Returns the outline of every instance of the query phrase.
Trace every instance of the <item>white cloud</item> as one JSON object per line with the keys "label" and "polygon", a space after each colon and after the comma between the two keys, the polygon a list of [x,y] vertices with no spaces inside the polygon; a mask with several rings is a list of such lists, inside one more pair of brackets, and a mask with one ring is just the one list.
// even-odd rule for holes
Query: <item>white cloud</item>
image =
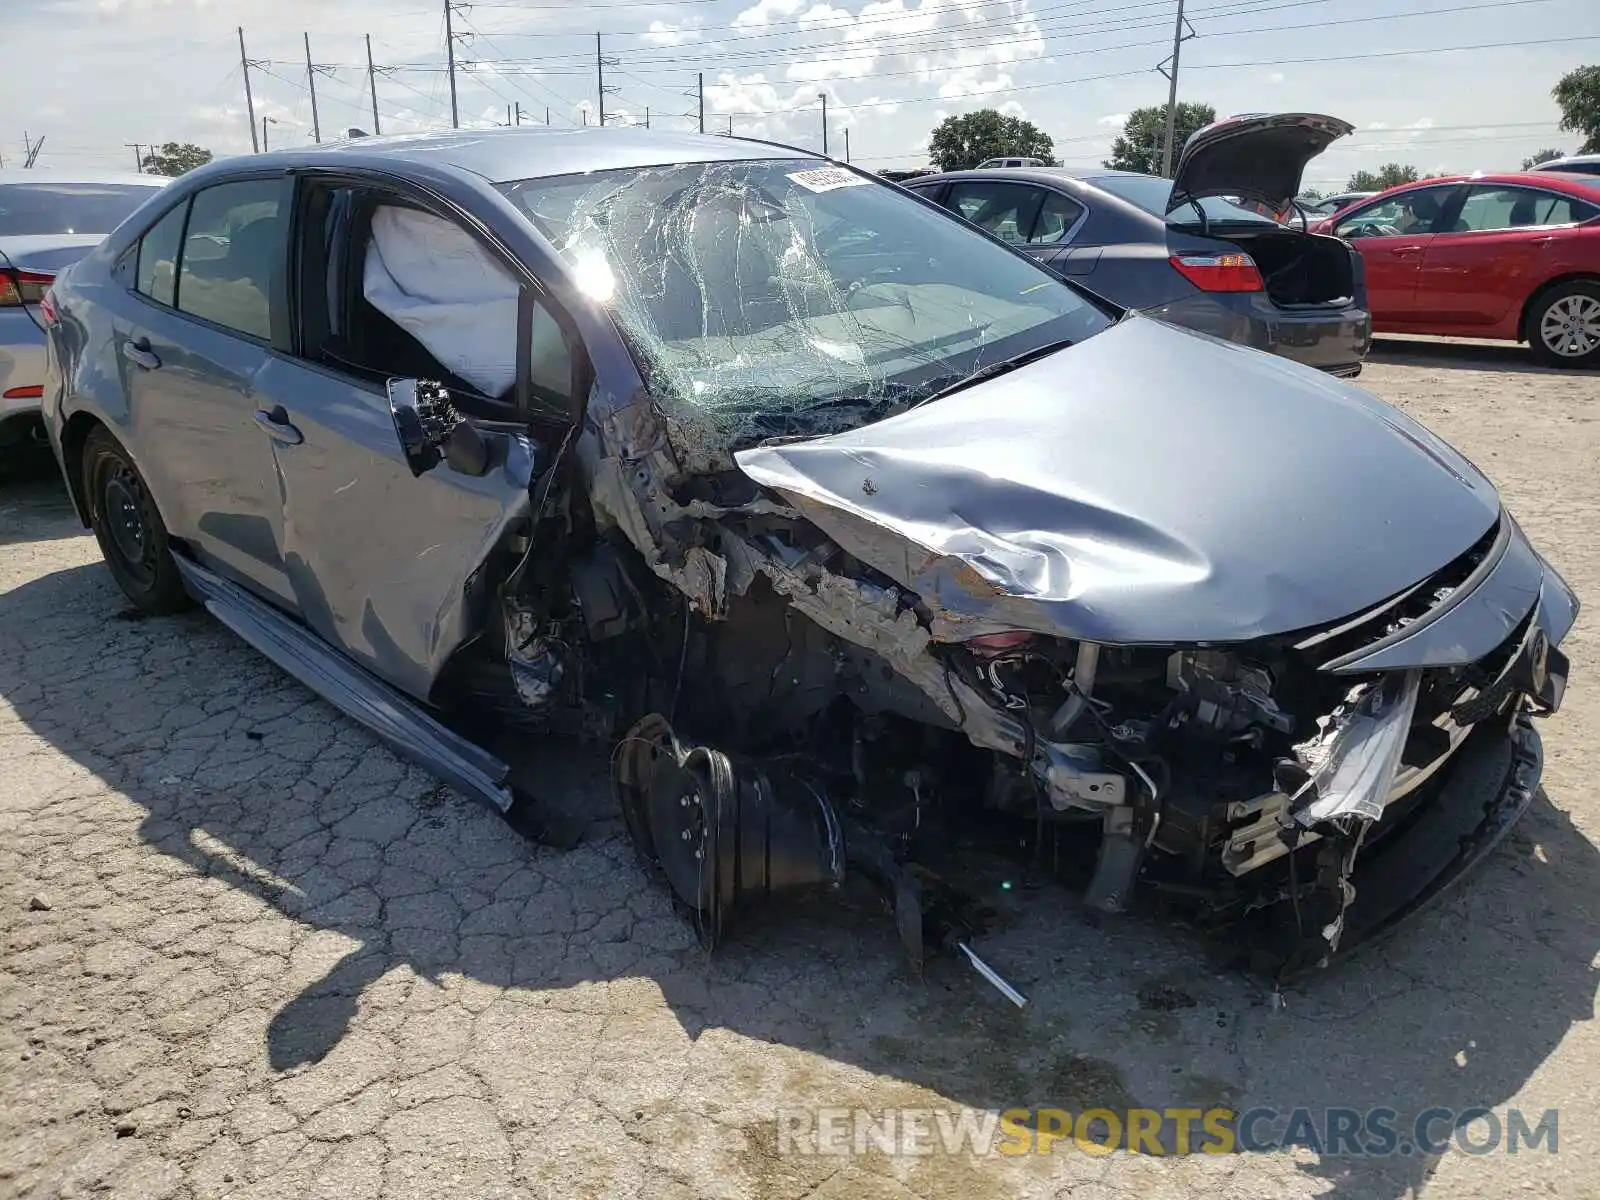
{"label": "white cloud", "polygon": [[1104,115],[1097,119],[1096,124],[1101,126],[1120,129],[1125,126],[1129,113],[1123,112]]}
{"label": "white cloud", "polygon": [[686,40],[688,30],[693,28],[692,22],[681,25],[655,20],[651,24],[648,31],[642,35],[643,40],[654,45],[663,46],[676,46]]}
{"label": "white cloud", "polygon": [[938,95],[943,98],[957,98],[965,96],[990,95],[1012,87],[1014,82],[1011,75],[1003,71],[986,78],[980,78],[977,68],[963,68],[950,75],[939,89]]}
{"label": "white cloud", "polygon": [[793,17],[805,4],[807,0],[758,0],[757,4],[740,12],[733,20],[733,26],[739,28],[764,26],[775,20]]}

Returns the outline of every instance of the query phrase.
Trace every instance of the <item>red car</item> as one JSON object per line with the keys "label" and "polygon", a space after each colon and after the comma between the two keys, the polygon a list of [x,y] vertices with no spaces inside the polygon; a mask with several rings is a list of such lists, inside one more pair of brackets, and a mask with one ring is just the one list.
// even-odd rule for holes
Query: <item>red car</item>
{"label": "red car", "polygon": [[1541,361],[1563,367],[1600,367],[1600,177],[1552,172],[1517,172],[1431,179],[1390,189],[1317,223],[1312,230],[1348,239],[1363,259],[1375,331],[1527,341]]}

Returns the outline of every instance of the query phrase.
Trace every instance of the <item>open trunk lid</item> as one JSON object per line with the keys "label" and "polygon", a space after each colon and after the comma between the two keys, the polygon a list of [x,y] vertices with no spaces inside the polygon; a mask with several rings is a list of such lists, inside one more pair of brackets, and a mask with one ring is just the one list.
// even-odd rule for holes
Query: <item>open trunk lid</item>
{"label": "open trunk lid", "polygon": [[1167,212],[1205,196],[1237,196],[1267,204],[1277,211],[1286,208],[1299,192],[1305,167],[1334,141],[1355,131],[1353,125],[1337,118],[1320,114],[1287,113],[1279,114],[1248,114],[1231,117],[1197,131],[1186,143],[1178,160]]}

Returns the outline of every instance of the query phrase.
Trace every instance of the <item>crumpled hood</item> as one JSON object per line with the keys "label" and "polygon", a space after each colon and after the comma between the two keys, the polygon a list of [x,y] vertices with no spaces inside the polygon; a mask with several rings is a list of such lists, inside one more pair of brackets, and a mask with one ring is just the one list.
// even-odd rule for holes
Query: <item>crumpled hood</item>
{"label": "crumpled hood", "polygon": [[1501,506],[1495,489],[1471,464],[1420,425],[1359,389],[1294,363],[1136,315],[1075,347],[888,420],[827,438],[742,450],[735,459],[750,478],[780,493],[848,551],[918,593],[934,612],[934,637],[951,641],[998,629],[1019,629],[1108,643],[1227,642],[1303,629],[1356,613],[1417,582],[1469,548],[1494,522]]}

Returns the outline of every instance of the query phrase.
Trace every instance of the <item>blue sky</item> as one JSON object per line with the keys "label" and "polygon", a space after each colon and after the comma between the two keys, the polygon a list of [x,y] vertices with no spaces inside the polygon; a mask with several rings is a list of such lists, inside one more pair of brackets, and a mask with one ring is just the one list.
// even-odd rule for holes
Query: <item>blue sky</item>
{"label": "blue sky", "polygon": [[[943,116],[994,105],[1040,124],[1069,165],[1097,163],[1130,107],[1165,102],[1166,82],[1153,68],[1169,54],[1176,0],[762,0],[602,0],[586,5],[547,0],[504,0],[467,6],[457,14],[459,111],[463,125],[505,122],[507,105],[520,102],[525,120],[573,125],[596,120],[595,35],[604,34],[608,118],[679,129],[696,127],[696,75],[704,74],[707,127],[820,147],[822,92],[828,95],[830,148],[870,167],[922,163],[928,133]],[[132,168],[134,142],[195,141],[222,155],[251,149],[235,27],[245,27],[257,107],[274,146],[312,138],[303,33],[326,71],[316,77],[323,136],[372,125],[364,64],[367,33],[378,65],[379,114],[385,133],[449,125],[441,0],[0,0],[0,43],[8,51],[0,82],[0,158],[19,164],[25,134],[46,139],[39,166]],[[1353,170],[1397,159],[1430,171],[1512,168],[1541,146],[1573,150],[1577,137],[1559,132],[1550,88],[1565,70],[1600,59],[1600,0],[1187,0],[1195,37],[1184,44],[1179,99],[1210,102],[1220,114],[1274,110],[1323,111],[1352,121],[1360,131],[1310,165],[1306,184],[1339,187]]]}

